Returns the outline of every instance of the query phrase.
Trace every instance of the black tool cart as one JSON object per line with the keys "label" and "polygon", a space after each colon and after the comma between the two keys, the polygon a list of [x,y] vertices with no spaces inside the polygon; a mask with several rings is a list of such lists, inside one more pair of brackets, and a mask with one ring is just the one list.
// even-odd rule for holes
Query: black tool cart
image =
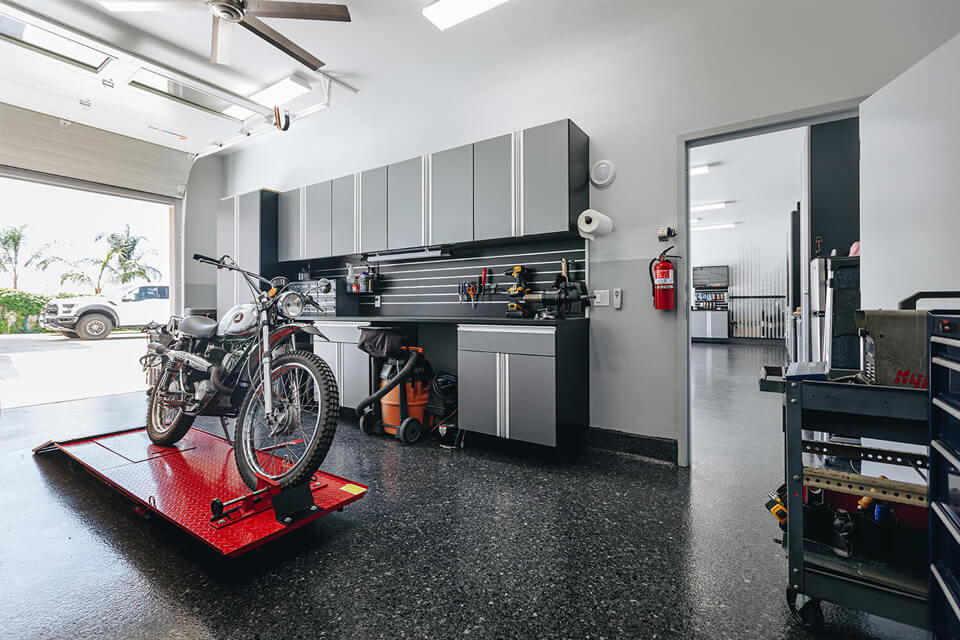
{"label": "black tool cart", "polygon": [[960,638],[960,452],[960,351],[960,315],[954,314],[931,313],[928,318],[930,376],[929,380],[930,400],[930,500],[929,521],[930,543],[930,627],[936,639]]}

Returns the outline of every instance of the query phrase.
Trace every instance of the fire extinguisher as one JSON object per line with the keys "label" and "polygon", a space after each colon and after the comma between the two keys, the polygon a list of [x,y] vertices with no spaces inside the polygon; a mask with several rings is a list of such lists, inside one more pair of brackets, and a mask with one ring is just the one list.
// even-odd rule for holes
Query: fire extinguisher
{"label": "fire extinguisher", "polygon": [[650,262],[649,269],[652,291],[653,305],[656,310],[668,311],[675,309],[675,267],[666,254],[675,247],[671,246]]}

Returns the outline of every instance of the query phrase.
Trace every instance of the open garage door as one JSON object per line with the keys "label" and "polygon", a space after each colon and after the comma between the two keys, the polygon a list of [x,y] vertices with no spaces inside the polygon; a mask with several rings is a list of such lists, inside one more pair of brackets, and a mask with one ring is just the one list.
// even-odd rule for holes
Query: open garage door
{"label": "open garage door", "polygon": [[182,198],[194,158],[191,154],[6,104],[0,104],[0,175],[31,180],[30,174],[46,177],[43,181],[57,183],[64,178],[103,186],[104,191],[124,190],[147,196],[160,196],[164,198]]}

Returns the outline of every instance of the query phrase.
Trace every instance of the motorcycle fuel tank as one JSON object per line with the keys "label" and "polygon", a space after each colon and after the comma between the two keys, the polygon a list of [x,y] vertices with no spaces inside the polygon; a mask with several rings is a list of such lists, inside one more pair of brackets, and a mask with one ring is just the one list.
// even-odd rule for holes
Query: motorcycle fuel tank
{"label": "motorcycle fuel tank", "polygon": [[218,336],[228,336],[239,337],[249,335],[250,332],[254,330],[257,323],[257,309],[255,305],[247,303],[237,305],[231,308],[219,321],[217,332]]}

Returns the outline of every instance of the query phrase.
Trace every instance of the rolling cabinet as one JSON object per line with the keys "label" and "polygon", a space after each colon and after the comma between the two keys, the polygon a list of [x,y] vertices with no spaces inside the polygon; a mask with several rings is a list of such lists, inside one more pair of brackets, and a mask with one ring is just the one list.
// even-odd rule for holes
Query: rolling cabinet
{"label": "rolling cabinet", "polygon": [[930,415],[929,521],[930,541],[930,627],[936,639],[960,638],[960,315],[930,313],[928,319],[930,376],[929,381]]}
{"label": "rolling cabinet", "polygon": [[586,320],[559,322],[556,326],[458,325],[458,425],[465,430],[552,447],[576,442],[589,422],[589,392],[587,366]]}
{"label": "rolling cabinet", "polygon": [[370,383],[370,369],[369,356],[357,347],[360,335],[360,329],[370,323],[359,323],[332,321],[313,323],[330,341],[323,340],[317,336],[314,340],[314,353],[326,361],[333,372],[338,384],[341,406],[353,409],[365,398],[369,395]]}

